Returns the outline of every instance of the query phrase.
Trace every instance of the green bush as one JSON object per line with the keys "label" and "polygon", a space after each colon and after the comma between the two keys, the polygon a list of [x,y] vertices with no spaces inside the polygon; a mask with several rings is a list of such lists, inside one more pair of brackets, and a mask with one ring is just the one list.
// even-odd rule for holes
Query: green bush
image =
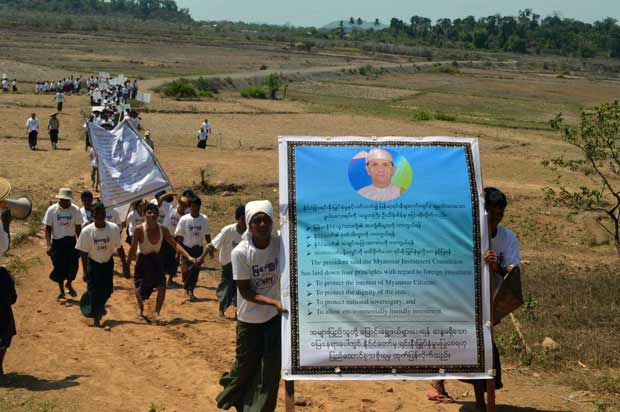
{"label": "green bush", "polygon": [[452,115],[440,112],[436,112],[434,113],[434,117],[436,120],[447,121],[455,121],[456,119],[456,117]]}
{"label": "green bush", "polygon": [[191,82],[186,79],[181,78],[165,84],[163,87],[162,91],[165,96],[179,98],[194,98],[198,97],[199,93],[196,89]]}
{"label": "green bush", "polygon": [[416,110],[414,113],[414,119],[417,121],[428,121],[433,120],[433,114],[431,111],[425,110]]}
{"label": "green bush", "polygon": [[374,69],[372,65],[366,65],[359,68],[359,74],[363,76],[367,76],[372,74]]}
{"label": "green bush", "polygon": [[267,91],[264,87],[258,86],[252,86],[254,87],[249,87],[245,88],[240,91],[241,96],[245,98],[266,99],[268,95]]}

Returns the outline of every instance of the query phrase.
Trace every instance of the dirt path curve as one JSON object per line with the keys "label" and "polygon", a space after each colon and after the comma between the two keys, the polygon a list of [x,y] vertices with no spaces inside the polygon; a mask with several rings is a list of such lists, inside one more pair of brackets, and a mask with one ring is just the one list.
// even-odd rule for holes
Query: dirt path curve
{"label": "dirt path curve", "polygon": [[[356,70],[368,65],[368,62],[343,65],[277,70],[247,71],[224,74],[185,76],[181,76],[188,79],[197,79],[202,76],[207,79],[212,78],[229,78],[235,81],[251,81],[256,80],[260,82],[271,74],[281,74],[285,76],[293,76],[298,77],[303,76],[310,77],[320,75],[337,74],[343,71]],[[401,68],[405,69],[416,68],[427,68],[436,65],[451,64],[455,61],[430,61],[426,62],[403,63],[383,62],[373,62],[374,67],[381,67],[390,70]],[[179,77],[159,78],[140,81],[141,89],[151,91],[155,88],[165,83],[180,78]],[[475,66],[486,64],[489,61],[471,61],[456,61],[460,65],[467,64]],[[513,66],[517,61],[508,60],[510,61],[494,62],[505,66]]]}

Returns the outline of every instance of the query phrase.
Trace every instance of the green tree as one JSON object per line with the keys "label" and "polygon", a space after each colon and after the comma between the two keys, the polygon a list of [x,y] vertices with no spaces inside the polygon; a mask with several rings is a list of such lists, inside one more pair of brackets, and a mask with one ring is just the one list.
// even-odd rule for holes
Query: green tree
{"label": "green tree", "polygon": [[578,150],[579,156],[567,160],[563,156],[544,161],[543,165],[558,173],[564,170],[581,173],[587,183],[576,189],[563,184],[563,176],[560,174],[555,181],[556,188],[546,187],[544,191],[546,199],[555,205],[568,208],[572,214],[590,213],[595,215],[595,221],[612,237],[619,259],[620,256],[620,103],[616,101],[610,104],[603,104],[590,111],[582,111],[579,126],[567,125],[560,113],[550,123],[552,129],[558,131],[562,139]]}
{"label": "green tree", "polygon": [[274,100],[277,98],[277,94],[280,88],[281,84],[281,80],[279,75],[274,73],[272,73],[267,77],[266,82],[269,91],[269,95],[270,99]]}

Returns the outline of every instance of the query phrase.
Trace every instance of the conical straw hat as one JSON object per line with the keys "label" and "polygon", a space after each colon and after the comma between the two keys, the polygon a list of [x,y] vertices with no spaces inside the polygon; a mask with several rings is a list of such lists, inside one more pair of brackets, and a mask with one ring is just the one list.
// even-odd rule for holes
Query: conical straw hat
{"label": "conical straw hat", "polygon": [[1,201],[8,197],[12,187],[8,180],[5,179],[0,177],[0,201]]}

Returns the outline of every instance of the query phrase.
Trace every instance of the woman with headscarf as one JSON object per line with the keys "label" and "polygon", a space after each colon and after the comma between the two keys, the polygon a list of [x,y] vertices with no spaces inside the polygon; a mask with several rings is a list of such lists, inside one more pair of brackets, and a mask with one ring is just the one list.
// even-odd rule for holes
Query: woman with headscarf
{"label": "woman with headscarf", "polygon": [[270,201],[263,200],[248,202],[245,209],[246,230],[239,245],[232,251],[233,278],[237,281],[238,293],[236,358],[230,371],[221,378],[220,383],[225,389],[216,397],[218,409],[228,409],[234,406],[240,412],[272,412],[276,408],[281,366],[281,313],[287,312],[280,300],[280,269],[282,265],[280,251],[280,236],[273,232],[274,211]]}

